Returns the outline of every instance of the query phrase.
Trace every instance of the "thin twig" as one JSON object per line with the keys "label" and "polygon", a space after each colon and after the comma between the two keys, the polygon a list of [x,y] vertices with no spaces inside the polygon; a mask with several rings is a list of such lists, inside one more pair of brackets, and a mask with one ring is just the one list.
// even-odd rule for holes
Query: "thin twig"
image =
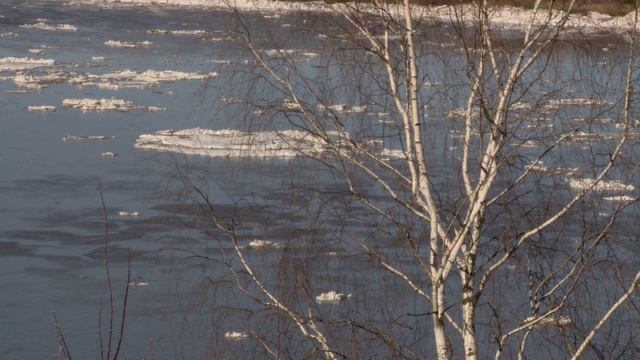
{"label": "thin twig", "polygon": [[[111,280],[108,257],[108,229],[109,231],[107,213],[103,194],[101,181],[99,179],[98,184],[100,197],[102,205],[104,221],[104,256],[105,268],[107,279],[107,284],[109,296],[109,326],[108,330],[109,332],[107,344],[107,354],[106,358],[107,360],[111,359],[110,353],[111,354],[113,331],[113,319],[114,315],[113,300],[113,294]],[[104,359],[103,355],[101,352],[101,358]]]}
{"label": "thin twig", "polygon": [[55,315],[55,312],[52,312],[52,320],[53,320],[56,332],[60,345],[60,349],[67,360],[71,360],[69,349],[67,345],[61,329]]}
{"label": "thin twig", "polygon": [[122,309],[121,323],[118,343],[116,349],[113,360],[116,360],[120,351],[123,339],[124,330],[125,326],[126,310],[127,306],[128,294],[130,286],[131,272],[131,250],[129,247],[128,252],[128,266],[127,279]]}

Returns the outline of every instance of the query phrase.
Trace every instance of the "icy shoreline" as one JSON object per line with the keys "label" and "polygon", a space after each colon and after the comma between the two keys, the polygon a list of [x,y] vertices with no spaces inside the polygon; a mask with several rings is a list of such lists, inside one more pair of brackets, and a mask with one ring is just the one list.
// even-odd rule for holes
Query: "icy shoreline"
{"label": "icy shoreline", "polygon": [[[87,5],[108,7],[133,6],[196,7],[214,9],[235,9],[243,11],[255,11],[274,12],[278,13],[296,11],[309,11],[326,12],[344,9],[345,6],[338,4],[328,4],[321,1],[299,2],[264,0],[59,0],[72,5]],[[581,12],[571,15],[566,25],[568,31],[585,35],[593,34],[610,33],[620,35],[627,35],[634,22],[633,12],[623,16],[611,16],[593,12],[585,13]],[[527,24],[534,14],[531,10],[507,6],[491,9],[490,20],[494,28],[505,30],[524,31]],[[448,22],[458,17],[461,21],[469,23],[474,22],[475,12],[473,5],[463,5],[454,7],[443,5],[441,6],[428,6],[427,16],[436,21]],[[557,21],[563,12],[553,11],[553,22]],[[546,17],[539,14],[535,25],[541,25],[541,19]],[[398,9],[397,14],[402,14]]]}

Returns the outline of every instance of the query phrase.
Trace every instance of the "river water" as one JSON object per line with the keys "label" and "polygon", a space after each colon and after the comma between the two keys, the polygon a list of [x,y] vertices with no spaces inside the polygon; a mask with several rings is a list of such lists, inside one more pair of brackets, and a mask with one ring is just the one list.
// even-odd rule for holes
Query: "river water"
{"label": "river water", "polygon": [[[74,358],[87,359],[99,357],[98,320],[105,330],[109,317],[104,258],[105,214],[108,219],[108,243],[116,313],[115,328],[119,327],[119,313],[127,272],[127,249],[131,249],[131,285],[129,292],[123,353],[129,358],[171,359],[178,358],[200,358],[217,353],[240,359],[255,348],[224,342],[221,333],[242,329],[243,321],[210,314],[211,302],[231,307],[243,301],[220,294],[218,300],[204,299],[196,289],[206,287],[208,277],[198,263],[185,265],[188,253],[171,250],[177,248],[205,253],[210,249],[189,218],[193,209],[179,207],[169,199],[179,181],[172,170],[173,161],[199,170],[208,169],[215,181],[207,184],[209,193],[219,207],[231,211],[239,196],[249,197],[248,203],[267,204],[285,196],[276,189],[288,182],[308,183],[315,180],[330,193],[334,179],[323,173],[291,174],[291,162],[244,160],[241,165],[230,159],[202,159],[160,155],[132,147],[139,135],[166,129],[239,127],[242,120],[224,100],[241,85],[234,83],[230,64],[243,62],[243,55],[232,41],[238,25],[231,12],[165,7],[100,7],[62,6],[57,1],[3,1],[0,16],[0,58],[54,59],[54,67],[0,71],[0,109],[0,309],[0,351],[3,359],[51,359],[58,351],[58,340],[51,317],[54,312]],[[52,81],[39,88],[21,87],[12,80],[19,71],[35,76],[54,71],[66,74],[103,74],[126,69],[138,71],[169,70],[201,74],[216,72],[220,75],[203,80],[173,81],[150,87],[111,89]],[[561,46],[554,64],[570,82],[581,77],[580,71],[595,71],[598,62],[609,61],[619,56],[610,38],[591,39],[589,47]],[[272,28],[287,36],[287,44],[313,52],[322,51],[322,45],[305,31],[296,31],[296,26],[311,20],[303,16],[251,13],[242,14],[253,24],[253,34],[266,34]],[[301,214],[305,199],[275,214],[257,213],[245,214],[243,226],[251,228],[245,239],[277,236],[288,229],[286,222],[309,223],[311,214]],[[115,99],[129,100],[141,107],[164,107],[167,111],[81,111],[63,107],[63,100],[71,98]],[[358,280],[367,269],[355,269],[344,258],[316,271],[331,273],[354,291],[365,286]],[[583,50],[590,52],[591,63],[580,69],[572,68]],[[137,47],[106,47],[108,41],[138,43],[149,41],[154,44]],[[115,138],[90,141],[62,141],[65,136],[103,136]],[[433,84],[449,81],[447,68],[431,72]],[[75,31],[26,26],[43,22],[54,27],[63,24],[75,26]],[[447,53],[452,70],[461,52],[453,47]],[[28,106],[56,106],[56,112],[29,111]],[[378,301],[392,301],[393,289],[387,287]],[[450,100],[450,109],[463,106],[463,98]],[[137,212],[139,216],[119,216],[120,212]],[[203,29],[204,33],[170,33]],[[378,286],[382,289],[388,279],[383,276]],[[589,89],[585,84],[574,87],[585,92]],[[262,254],[268,264],[272,255]],[[102,156],[107,152],[118,154],[113,157]],[[202,329],[215,329],[214,336]],[[101,191],[107,209],[102,208]],[[448,144],[437,142],[442,150]]]}
{"label": "river water", "polygon": [[[23,89],[11,81],[15,71],[5,71],[6,78],[0,83],[2,115],[0,138],[0,288],[1,323],[0,350],[4,359],[51,359],[58,351],[58,342],[51,317],[54,310],[73,356],[79,358],[98,358],[100,349],[97,330],[101,293],[103,297],[103,325],[108,319],[103,253],[104,223],[99,188],[101,184],[109,220],[109,236],[114,286],[119,310],[126,281],[126,248],[132,248],[132,282],[150,284],[131,288],[127,319],[127,332],[131,338],[124,343],[127,358],[143,358],[151,339],[180,334],[179,320],[163,327],[175,295],[168,296],[172,256],[159,252],[162,247],[174,246],[182,227],[158,205],[164,173],[148,152],[133,149],[133,144],[138,135],[168,128],[208,127],[213,120],[222,86],[210,91],[204,81],[185,81],[144,89],[103,90],[96,87],[80,87],[67,84],[47,84],[41,89]],[[228,12],[151,8],[102,8],[65,6],[53,1],[3,1],[0,21],[0,58],[10,57],[55,60],[56,71],[98,74],[120,70],[173,70],[208,73],[216,70],[216,60],[224,60],[229,47],[223,40],[234,26]],[[142,106],[160,106],[168,108],[166,112],[85,112],[63,108],[62,101],[68,98],[107,98],[122,98]],[[154,29],[207,31],[207,38],[147,33]],[[122,48],[104,46],[108,40],[124,42],[153,41],[155,45],[145,48]],[[77,27],[76,31],[47,30],[25,27],[41,22],[53,25],[68,24]],[[103,141],[62,141],[68,135],[116,137]],[[28,111],[28,106],[57,106],[56,112]],[[119,217],[119,211],[138,212],[139,217]],[[160,353],[151,358],[174,358],[174,353]],[[103,157],[104,152],[116,153],[116,157]],[[31,54],[29,49],[40,49],[42,54]],[[42,74],[36,69],[28,74]]]}

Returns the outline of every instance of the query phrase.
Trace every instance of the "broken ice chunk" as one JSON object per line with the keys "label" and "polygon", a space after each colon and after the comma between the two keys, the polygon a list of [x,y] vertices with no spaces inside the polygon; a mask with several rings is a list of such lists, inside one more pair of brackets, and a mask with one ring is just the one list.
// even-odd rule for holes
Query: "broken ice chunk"
{"label": "broken ice chunk", "polygon": [[352,294],[348,294],[339,293],[335,291],[331,291],[327,293],[321,293],[323,294],[317,296],[316,299],[319,302],[336,302],[352,298]]}
{"label": "broken ice chunk", "polygon": [[229,332],[225,333],[225,339],[232,341],[234,341],[243,340],[248,338],[248,336],[246,333],[242,332]]}

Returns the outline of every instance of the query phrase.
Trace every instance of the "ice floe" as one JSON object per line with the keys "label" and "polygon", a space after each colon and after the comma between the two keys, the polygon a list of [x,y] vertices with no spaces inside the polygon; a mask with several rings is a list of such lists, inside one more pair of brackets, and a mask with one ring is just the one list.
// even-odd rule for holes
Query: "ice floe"
{"label": "ice floe", "polygon": [[[75,86],[82,87],[95,86],[99,88],[114,90],[125,88],[132,88],[141,89],[179,81],[192,80],[207,80],[219,75],[215,72],[207,73],[187,72],[167,70],[162,71],[152,70],[148,70],[141,72],[137,72],[133,70],[123,69],[123,70],[102,74],[80,73],[56,71],[41,75],[28,75],[21,73],[17,73],[13,78],[14,83],[19,87],[40,89],[52,84],[67,83]],[[0,69],[3,67],[0,61]]]}
{"label": "ice floe", "polygon": [[602,180],[596,184],[594,179],[582,179],[568,178],[566,180],[570,187],[574,189],[580,190],[584,190],[593,186],[592,190],[597,191],[633,191],[635,188],[632,184],[625,184],[620,181],[616,180]]}
{"label": "ice floe", "polygon": [[166,34],[179,35],[177,36],[184,35],[195,35],[199,36],[208,34],[205,30],[168,30],[158,29],[155,29],[147,31],[147,33],[154,34]]}
{"label": "ice floe", "polygon": [[134,48],[147,47],[153,45],[153,42],[149,41],[135,42],[125,42],[112,40],[108,40],[103,44],[110,47],[129,48]]}
{"label": "ice floe", "polygon": [[571,318],[567,316],[550,316],[543,318],[539,319],[535,317],[530,317],[524,320],[525,323],[533,323],[532,327],[536,328],[555,327],[564,328],[572,326],[573,323]]}
{"label": "ice floe", "polygon": [[68,24],[64,24],[52,25],[48,24],[46,19],[37,19],[37,22],[33,24],[25,24],[18,26],[22,28],[35,29],[50,31],[77,31],[77,28],[75,26]]}
{"label": "ice floe", "polygon": [[167,110],[165,108],[153,107],[135,106],[132,102],[121,99],[117,99],[113,98],[109,99],[96,99],[84,98],[82,99],[64,99],[62,103],[64,108],[76,110],[80,110],[84,112],[92,111],[103,112],[109,111],[128,112],[134,110],[144,110],[154,112]]}
{"label": "ice floe", "polygon": [[631,202],[636,201],[636,198],[626,195],[622,195],[620,196],[616,196],[604,197],[603,199],[607,201],[623,203]]}
{"label": "ice floe", "polygon": [[133,287],[148,287],[149,285],[149,283],[147,282],[130,282],[129,281],[128,286]]}
{"label": "ice floe", "polygon": [[56,111],[56,106],[42,105],[40,106],[28,106],[27,109],[28,111],[39,112],[51,112]]}
{"label": "ice floe", "polygon": [[165,83],[187,80],[204,80],[219,76],[214,72],[206,74],[167,70],[162,71],[148,70],[141,72],[126,69],[120,71],[99,75],[88,75],[82,81],[83,85],[94,85],[100,87],[121,87],[140,88],[154,86]]}
{"label": "ice floe", "polygon": [[[237,130],[213,130],[197,128],[177,130],[170,129],[158,131],[152,134],[140,134],[133,147],[149,150],[180,153],[186,155],[194,155],[210,157],[247,158],[289,158],[301,156],[325,157],[333,155],[333,146],[348,148],[353,146],[347,133],[330,132],[326,134],[331,142],[331,147],[323,139],[308,132],[297,130],[270,131],[260,132],[245,132]],[[405,159],[404,151],[394,149],[380,148],[380,142],[372,139],[359,144],[384,160]]]}
{"label": "ice floe", "polygon": [[319,54],[303,50],[291,49],[270,49],[266,50],[263,50],[262,53],[270,57],[284,57],[299,61],[309,61],[313,58],[319,56]]}
{"label": "ice floe", "polygon": [[338,302],[343,300],[347,300],[352,298],[352,294],[347,294],[339,293],[335,291],[328,291],[330,292],[319,294],[321,295],[316,296],[316,301],[321,302],[329,303],[332,302]]}
{"label": "ice floe", "polygon": [[123,211],[119,211],[118,214],[119,216],[124,217],[137,217],[139,216],[139,212],[133,212]]}
{"label": "ice floe", "polygon": [[226,332],[224,336],[226,340],[233,341],[235,341],[244,340],[248,338],[248,336],[246,333],[242,332]]}
{"label": "ice floe", "polygon": [[388,161],[389,160],[398,159],[402,159],[406,158],[406,155],[404,151],[397,149],[391,149],[383,148],[378,154],[382,160]]}
{"label": "ice floe", "polygon": [[[321,156],[329,151],[328,147],[317,138],[310,133],[296,130],[257,132],[253,133],[236,130],[212,130],[197,128],[181,130],[162,130],[152,134],[141,134],[134,144],[135,147],[150,150],[177,152],[189,155],[198,155],[212,157],[232,157],[236,158],[247,157],[280,157],[287,158],[299,156],[304,154],[316,156]],[[339,134],[334,134],[335,138],[339,138]]]}
{"label": "ice floe", "polygon": [[30,69],[41,67],[46,67],[53,66],[55,62],[51,59],[33,59],[25,57],[20,58],[16,57],[5,57],[0,59],[0,71],[10,71]]}
{"label": "ice floe", "polygon": [[63,83],[66,79],[66,74],[59,72],[53,72],[44,75],[38,76],[26,75],[22,73],[18,73],[13,77],[13,81],[15,85],[21,87],[31,89],[41,89],[45,87],[50,84]]}
{"label": "ice floe", "polygon": [[63,141],[92,141],[103,140],[116,139],[116,137],[114,136],[78,136],[71,135],[63,137]]}
{"label": "ice floe", "polygon": [[343,104],[327,105],[320,104],[317,106],[318,110],[327,110],[339,112],[350,113],[362,113],[366,111],[368,107],[364,106],[348,106],[345,104]]}
{"label": "ice floe", "polygon": [[589,107],[606,106],[611,104],[606,101],[599,99],[577,98],[566,98],[564,99],[552,99],[548,101],[545,105],[541,107],[541,111],[552,111],[572,107]]}
{"label": "ice floe", "polygon": [[[307,10],[332,13],[349,11],[347,7],[340,3],[316,1],[294,2],[263,0],[234,0],[229,2],[225,1],[199,0],[65,0],[66,4],[89,4],[101,6],[129,6],[133,5],[166,6],[195,6],[200,7],[272,12],[264,15],[274,17],[288,11]],[[599,34],[606,32],[627,36],[634,25],[633,11],[624,16],[611,16],[593,12],[577,12],[569,17],[565,27],[568,33]],[[546,25],[550,20],[553,27],[561,19],[564,12],[556,10],[551,11],[543,16],[532,16],[532,10],[509,6],[493,7],[489,14],[489,22],[495,29],[506,30],[525,31],[527,25],[534,18],[534,29]],[[455,18],[466,23],[473,24],[477,19],[477,8],[472,4],[458,6],[425,6],[423,10],[415,11],[416,14],[421,13],[427,14],[431,19],[448,22]],[[370,11],[374,14],[378,9],[359,4],[359,11]],[[397,10],[388,10],[393,12]]]}
{"label": "ice floe", "polygon": [[255,239],[249,243],[249,244],[245,247],[249,249],[254,248],[279,248],[283,247],[283,244],[276,242],[268,240],[263,240]]}

